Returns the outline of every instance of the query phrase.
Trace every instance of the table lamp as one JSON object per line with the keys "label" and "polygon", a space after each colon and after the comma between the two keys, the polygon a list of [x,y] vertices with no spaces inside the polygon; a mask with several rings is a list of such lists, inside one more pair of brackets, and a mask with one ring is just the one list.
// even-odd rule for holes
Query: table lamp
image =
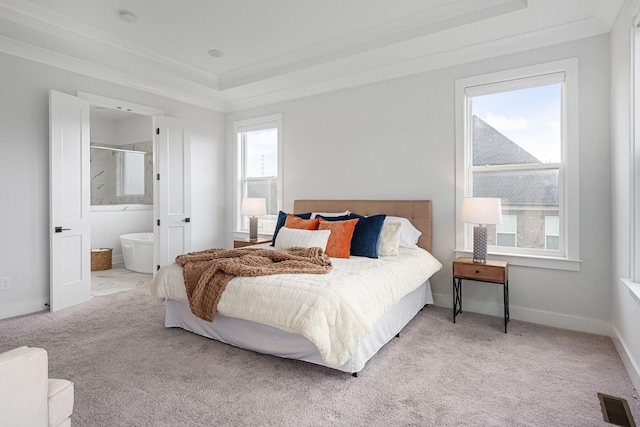
{"label": "table lamp", "polygon": [[250,240],[257,240],[258,236],[258,216],[266,215],[266,203],[265,198],[243,198],[241,206],[241,214],[245,215],[250,217],[249,236]]}
{"label": "table lamp", "polygon": [[500,224],[502,220],[501,198],[496,198],[465,197],[462,202],[461,217],[463,223],[479,224],[474,227],[473,261],[478,262],[485,263],[487,256],[487,224]]}

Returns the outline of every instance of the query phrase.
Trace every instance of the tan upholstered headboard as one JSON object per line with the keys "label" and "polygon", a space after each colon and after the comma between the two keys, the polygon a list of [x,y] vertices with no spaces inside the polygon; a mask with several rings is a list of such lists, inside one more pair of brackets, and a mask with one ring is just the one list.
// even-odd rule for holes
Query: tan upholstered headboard
{"label": "tan upholstered headboard", "polygon": [[294,213],[313,212],[340,212],[348,210],[355,213],[366,216],[379,214],[383,214],[408,218],[414,226],[422,232],[422,234],[418,242],[418,246],[431,252],[432,242],[432,202],[429,200],[294,200]]}

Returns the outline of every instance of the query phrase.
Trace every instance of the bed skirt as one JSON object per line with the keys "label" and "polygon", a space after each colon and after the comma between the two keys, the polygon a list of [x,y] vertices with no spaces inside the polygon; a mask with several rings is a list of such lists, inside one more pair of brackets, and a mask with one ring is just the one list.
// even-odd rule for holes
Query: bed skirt
{"label": "bed skirt", "polygon": [[[298,334],[283,331],[273,327],[246,320],[228,317],[218,314],[213,322],[208,322],[192,315],[188,303],[167,299],[165,323],[165,327],[176,327],[238,347],[266,354],[309,362],[324,366],[328,366],[323,360],[314,344],[306,338]],[[343,372],[356,373],[362,370],[366,363],[381,348],[401,331],[426,304],[434,304],[429,280],[420,287],[397,302],[378,320],[373,329],[362,341],[353,356],[344,364],[336,369]]]}

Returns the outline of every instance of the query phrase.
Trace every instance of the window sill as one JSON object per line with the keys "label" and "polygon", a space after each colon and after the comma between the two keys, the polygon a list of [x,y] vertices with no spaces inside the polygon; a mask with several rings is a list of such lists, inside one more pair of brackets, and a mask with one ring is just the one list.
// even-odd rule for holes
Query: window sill
{"label": "window sill", "polygon": [[634,282],[632,280],[628,279],[620,279],[623,284],[628,288],[630,294],[636,301],[636,302],[640,303],[640,283]]}
{"label": "window sill", "polygon": [[[487,257],[494,259],[508,261],[510,265],[559,270],[574,271],[580,271],[582,260],[572,260],[565,258],[546,257],[525,255],[512,255],[493,253],[489,253]],[[456,256],[472,256],[474,251],[465,250],[455,250],[454,252]]]}

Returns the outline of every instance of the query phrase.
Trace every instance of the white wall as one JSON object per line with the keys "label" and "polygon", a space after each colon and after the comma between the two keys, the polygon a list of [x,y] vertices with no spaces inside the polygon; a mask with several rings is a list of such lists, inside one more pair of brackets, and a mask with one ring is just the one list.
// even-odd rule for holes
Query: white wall
{"label": "white wall", "polygon": [[97,117],[93,114],[90,114],[90,142],[93,143],[111,145],[118,145],[117,140],[117,121],[101,117]]}
{"label": "white wall", "polygon": [[190,122],[192,142],[192,191],[194,195],[192,210],[192,249],[197,250],[225,244],[225,224],[220,220],[224,215],[224,172],[223,115],[215,112],[120,86],[8,55],[0,53],[0,67],[2,74],[0,81],[0,215],[0,221],[4,226],[0,236],[0,277],[11,277],[13,284],[12,290],[0,292],[0,319],[45,309],[49,294],[49,162],[48,98],[50,88],[73,95],[80,91],[97,94],[162,109],[170,116],[186,119]]}
{"label": "white wall", "polygon": [[631,132],[632,113],[630,107],[632,98],[631,94],[633,87],[631,83],[631,38],[633,33],[632,22],[633,12],[640,2],[627,0],[611,33],[611,139],[612,183],[611,200],[613,224],[612,260],[613,264],[612,287],[612,321],[614,342],[636,387],[640,390],[640,334],[637,330],[640,326],[640,301],[633,297],[622,280],[631,278],[633,259],[632,241],[633,237],[632,194],[633,173],[632,162],[634,158],[633,145],[633,136]]}
{"label": "white wall", "polygon": [[117,136],[117,145],[124,145],[153,140],[153,122],[150,116],[131,114],[131,116],[117,121],[117,128],[116,132]]}
{"label": "white wall", "polygon": [[[283,112],[284,160],[284,209],[291,210],[294,200],[299,198],[432,199],[434,216],[433,253],[446,266],[432,280],[437,305],[451,306],[450,268],[455,242],[454,81],[459,78],[572,57],[579,57],[580,91],[580,152],[581,272],[575,272],[517,267],[510,268],[511,318],[604,334],[609,334],[611,310],[611,260],[608,253],[611,243],[609,135],[609,39],[607,35],[420,74],[230,114],[226,116],[227,164],[233,164],[234,139],[232,133],[234,120]],[[464,309],[502,316],[502,290],[499,286],[478,283],[464,286]],[[231,231],[232,213],[228,211],[227,226]],[[228,188],[232,188],[233,176],[228,170]],[[226,199],[232,207],[232,194]]]}
{"label": "white wall", "polygon": [[120,206],[106,207],[110,210],[96,210],[93,208],[91,212],[91,248],[112,248],[112,261],[114,264],[123,262],[123,254],[119,238],[120,235],[131,233],[153,232],[153,211],[151,208],[143,210],[137,210],[127,209],[127,205]]}
{"label": "white wall", "polygon": [[95,143],[119,146],[140,142],[151,141],[153,137],[152,117],[148,116],[140,115],[132,113],[127,117],[117,120],[100,117],[92,112],[91,117],[90,141]]}

